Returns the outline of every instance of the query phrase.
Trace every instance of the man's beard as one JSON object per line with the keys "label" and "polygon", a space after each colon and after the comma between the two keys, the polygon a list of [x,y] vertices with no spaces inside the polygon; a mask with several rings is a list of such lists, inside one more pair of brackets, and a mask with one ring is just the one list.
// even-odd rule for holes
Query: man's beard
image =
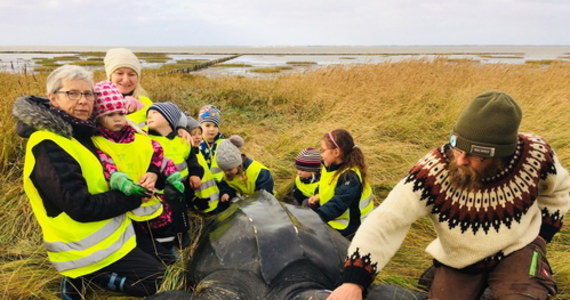
{"label": "man's beard", "polygon": [[470,166],[459,166],[451,153],[450,158],[448,169],[448,176],[451,186],[457,189],[468,190],[472,191],[481,189],[483,179],[496,175],[503,167],[503,160],[499,158],[495,158],[482,172],[479,172]]}

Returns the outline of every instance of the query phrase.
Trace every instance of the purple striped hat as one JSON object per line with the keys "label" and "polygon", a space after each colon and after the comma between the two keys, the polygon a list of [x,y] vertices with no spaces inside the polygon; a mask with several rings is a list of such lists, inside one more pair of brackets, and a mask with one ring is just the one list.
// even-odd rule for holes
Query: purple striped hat
{"label": "purple striped hat", "polygon": [[298,170],[306,171],[311,172],[316,172],[320,171],[321,167],[321,158],[319,153],[320,152],[313,148],[305,148],[296,156],[295,161],[295,165]]}

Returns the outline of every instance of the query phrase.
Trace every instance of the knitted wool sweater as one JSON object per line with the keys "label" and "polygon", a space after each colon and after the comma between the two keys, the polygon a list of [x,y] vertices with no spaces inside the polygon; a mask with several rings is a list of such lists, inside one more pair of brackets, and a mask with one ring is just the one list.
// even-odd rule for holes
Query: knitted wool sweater
{"label": "knitted wool sweater", "polygon": [[401,245],[412,223],[420,217],[429,217],[438,236],[425,250],[441,263],[456,268],[463,268],[478,262],[491,259],[498,260],[530,243],[539,235],[549,241],[562,226],[563,218],[570,207],[570,179],[567,170],[562,167],[551,147],[541,137],[530,134],[519,134],[519,140],[515,153],[502,173],[484,180],[481,189],[475,192],[456,189],[450,186],[448,175],[449,159],[446,154],[449,144],[435,149],[422,158],[395,187],[381,205],[373,211],[363,223],[350,245],[344,271],[344,282],[356,283],[368,288],[378,272],[385,266]]}

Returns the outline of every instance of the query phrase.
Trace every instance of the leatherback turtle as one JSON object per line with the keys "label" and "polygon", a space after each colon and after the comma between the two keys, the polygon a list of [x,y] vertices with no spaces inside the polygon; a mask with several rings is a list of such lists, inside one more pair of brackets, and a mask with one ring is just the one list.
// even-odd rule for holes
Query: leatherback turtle
{"label": "leatherback turtle", "polygon": [[[195,294],[179,291],[163,292],[148,298],[153,300],[164,299],[273,299],[277,300],[306,299],[325,299],[341,281],[341,272],[349,241],[322,221],[311,209],[303,208],[280,202],[269,193],[260,191],[251,198],[237,202],[213,219],[207,225],[194,255],[187,265],[188,276]],[[390,285],[379,285],[372,287],[366,299],[425,299],[425,295]]]}

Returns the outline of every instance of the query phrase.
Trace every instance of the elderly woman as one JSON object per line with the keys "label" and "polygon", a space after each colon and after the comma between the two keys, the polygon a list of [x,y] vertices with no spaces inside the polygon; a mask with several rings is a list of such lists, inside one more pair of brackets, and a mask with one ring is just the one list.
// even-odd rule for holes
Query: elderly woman
{"label": "elderly woman", "polygon": [[48,257],[57,271],[64,276],[61,289],[63,299],[82,299],[86,282],[93,282],[112,290],[121,291],[134,296],[144,296],[154,294],[164,273],[164,267],[151,250],[139,245],[131,220],[126,213],[140,207],[145,200],[144,195],[126,195],[125,191],[110,190],[104,176],[102,166],[97,157],[91,138],[95,128],[92,116],[95,98],[91,73],[78,66],[62,66],[53,71],[47,78],[48,99],[25,95],[15,100],[13,114],[18,120],[18,134],[29,138],[26,148],[24,170],[24,189],[30,201],[35,216],[41,226]]}

